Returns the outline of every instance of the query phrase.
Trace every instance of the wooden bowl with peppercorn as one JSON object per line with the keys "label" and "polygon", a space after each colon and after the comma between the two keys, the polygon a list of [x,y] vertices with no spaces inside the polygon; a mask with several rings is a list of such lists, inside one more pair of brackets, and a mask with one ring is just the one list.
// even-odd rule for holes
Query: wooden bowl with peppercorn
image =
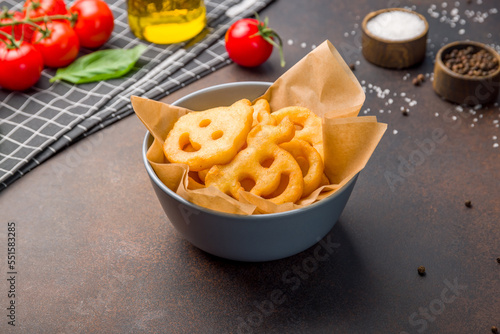
{"label": "wooden bowl with peppercorn", "polygon": [[407,68],[422,62],[425,57],[428,31],[429,27],[425,17],[420,14],[410,10],[402,8],[388,8],[372,12],[366,15],[362,22],[362,53],[366,60],[378,66],[386,68],[400,69]]}
{"label": "wooden bowl with peppercorn", "polygon": [[441,48],[437,54],[434,69],[434,75],[433,88],[437,94],[441,96],[445,99],[459,104],[470,105],[488,104],[495,102],[499,94],[500,82],[500,55],[493,49],[479,42],[467,41],[460,41],[448,44]]}

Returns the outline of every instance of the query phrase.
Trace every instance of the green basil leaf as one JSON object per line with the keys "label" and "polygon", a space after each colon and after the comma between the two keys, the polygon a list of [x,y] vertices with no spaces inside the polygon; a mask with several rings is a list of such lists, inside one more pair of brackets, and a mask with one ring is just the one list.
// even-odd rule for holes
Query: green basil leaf
{"label": "green basil leaf", "polygon": [[55,76],[49,80],[51,82],[58,80],[64,80],[76,84],[87,83],[121,77],[130,71],[147,47],[142,44],[140,44],[135,47],[130,49],[110,49],[97,51],[81,57],[77,59],[67,67],[58,69]]}

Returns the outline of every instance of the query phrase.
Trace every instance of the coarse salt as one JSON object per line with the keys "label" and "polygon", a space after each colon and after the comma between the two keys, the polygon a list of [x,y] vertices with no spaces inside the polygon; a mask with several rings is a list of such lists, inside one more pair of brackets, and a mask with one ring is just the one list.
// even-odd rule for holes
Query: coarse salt
{"label": "coarse salt", "polygon": [[367,30],[376,36],[387,40],[398,41],[411,39],[420,35],[425,31],[426,26],[424,21],[418,16],[412,13],[396,10],[394,10],[379,14],[367,22]]}

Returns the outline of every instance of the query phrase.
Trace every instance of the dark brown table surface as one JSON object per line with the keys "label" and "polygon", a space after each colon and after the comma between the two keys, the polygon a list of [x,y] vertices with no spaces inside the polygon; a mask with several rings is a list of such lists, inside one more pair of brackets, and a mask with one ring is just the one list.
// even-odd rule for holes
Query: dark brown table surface
{"label": "dark brown table surface", "polygon": [[[307,267],[314,247],[294,256],[268,263],[240,263],[217,258],[194,248],[173,229],[157,201],[140,157],[145,128],[134,115],[72,146],[20,179],[0,195],[1,250],[0,333],[481,333],[491,333],[492,326],[500,327],[500,192],[500,110],[498,103],[478,109],[462,108],[442,100],[433,91],[430,77],[418,88],[410,82],[419,73],[431,75],[434,55],[442,45],[456,40],[471,39],[498,47],[500,43],[500,3],[494,0],[472,1],[375,1],[283,0],[272,3],[262,14],[283,37],[287,66],[280,69],[278,53],[257,69],[246,69],[232,64],[164,98],[169,103],[186,94],[216,84],[248,80],[273,81],[315,47],[328,38],[348,62],[355,64],[354,74],[366,89],[366,101],[359,115],[374,115],[389,128],[360,176],[344,212],[324,241],[332,244],[334,252],[315,268]],[[364,61],[360,48],[360,23],[369,11],[395,6],[411,6],[414,2],[414,9],[426,17],[430,26],[427,57],[421,65],[408,70],[386,70]],[[16,327],[7,326],[7,223],[16,223]],[[451,24],[455,6],[463,22]],[[426,266],[426,277],[417,274],[418,266]],[[409,116],[403,116],[399,108],[410,108]],[[463,204],[471,200],[471,209]]]}

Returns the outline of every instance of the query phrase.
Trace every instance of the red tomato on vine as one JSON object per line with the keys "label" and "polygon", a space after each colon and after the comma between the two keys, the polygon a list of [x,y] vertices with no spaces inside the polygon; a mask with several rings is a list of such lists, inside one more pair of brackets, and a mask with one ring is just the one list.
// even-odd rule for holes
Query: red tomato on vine
{"label": "red tomato on vine", "polygon": [[[19,41],[23,36],[23,31],[25,35],[29,27],[24,24],[19,24],[14,26],[14,29],[12,29],[12,26],[6,26],[0,27],[0,31],[1,31],[7,34],[10,34],[14,33],[14,38]],[[4,12],[0,11],[0,23],[5,24],[12,23],[13,19],[19,21],[24,19],[24,13],[17,11],[13,12],[11,11]],[[5,40],[8,38],[0,33],[0,40]]]}
{"label": "red tomato on vine", "polygon": [[68,65],[77,58],[80,47],[78,36],[68,23],[57,21],[53,21],[42,25],[42,27],[47,31],[46,35],[43,31],[38,30],[33,34],[32,43],[36,49],[40,51],[43,57],[44,63],[47,66],[55,68],[64,67]]}
{"label": "red tomato on vine", "polygon": [[3,43],[0,43],[0,87],[11,90],[26,90],[37,82],[40,78],[43,67],[43,58],[40,52],[32,45],[22,41],[18,47],[14,46],[10,47]]}
{"label": "red tomato on vine", "polygon": [[111,35],[114,28],[114,16],[108,5],[103,0],[77,0],[70,8],[70,13],[77,13],[78,17],[76,23],[73,27],[79,37],[81,46],[89,48],[98,48],[107,42]]}
{"label": "red tomato on vine", "polygon": [[26,0],[24,7],[24,12],[26,16],[29,8],[29,17],[34,18],[51,15],[67,15],[68,13],[64,0]]}

